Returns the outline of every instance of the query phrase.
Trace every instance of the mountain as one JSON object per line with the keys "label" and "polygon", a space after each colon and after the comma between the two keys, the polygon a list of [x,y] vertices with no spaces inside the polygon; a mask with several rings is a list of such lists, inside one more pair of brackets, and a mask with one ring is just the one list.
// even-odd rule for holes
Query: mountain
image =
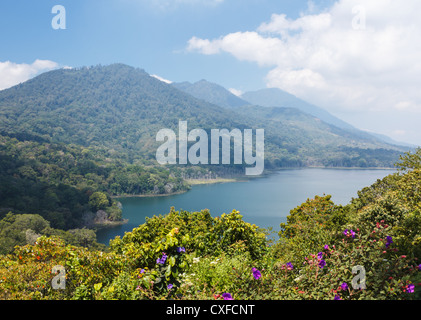
{"label": "mountain", "polygon": [[173,83],[173,86],[199,99],[227,108],[235,108],[250,104],[250,103],[244,100],[233,94],[220,85],[206,81],[207,80],[201,80],[193,84],[189,82]]}
{"label": "mountain", "polygon": [[269,88],[247,92],[241,95],[241,98],[254,105],[258,105],[266,107],[290,107],[295,108],[312,115],[328,123],[347,130],[356,130],[353,126],[340,119],[339,119],[323,109],[298,98],[291,94],[277,88]]}
{"label": "mountain", "polygon": [[289,93],[277,88],[270,88],[247,92],[241,95],[242,98],[252,104],[268,107],[293,107],[316,117],[327,123],[331,124],[345,130],[350,131],[354,134],[362,138],[370,139],[370,136],[374,137],[379,140],[388,144],[403,147],[413,148],[416,146],[401,142],[396,141],[385,135],[370,132],[357,129],[348,123],[334,116],[325,110],[317,106],[300,99]]}
{"label": "mountain", "polygon": [[203,80],[201,80],[193,84],[189,82],[172,83],[175,87],[197,98],[220,106],[226,108],[237,109],[244,106],[251,105],[257,105],[265,107],[276,107],[295,108],[320,119],[325,122],[351,132],[355,135],[361,138],[370,140],[374,137],[388,144],[413,148],[415,146],[396,141],[384,135],[363,131],[356,128],[344,121],[334,116],[325,110],[298,98],[291,94],[276,88],[269,88],[245,93],[241,96],[243,99],[235,95],[220,85]]}
{"label": "mountain", "polygon": [[128,163],[138,163],[156,166],[155,153],[160,144],[156,140],[156,135],[159,130],[166,128],[172,129],[177,133],[179,120],[188,120],[188,129],[201,128],[208,132],[212,129],[265,129],[265,154],[266,168],[301,166],[360,166],[377,167],[392,166],[402,152],[407,150],[383,142],[369,135],[361,136],[334,126],[304,112],[287,108],[270,109],[244,106],[228,109],[197,98],[151,76],[143,70],[120,64],[114,65],[54,70],[40,75],[26,82],[0,92],[0,134],[24,139],[102,148],[107,156]]}
{"label": "mountain", "polygon": [[412,149],[416,149],[418,146],[413,144],[405,143],[407,142],[397,141],[385,135],[377,133],[371,132],[367,132],[371,135],[389,144],[394,145],[407,147]]}
{"label": "mountain", "polygon": [[0,130],[4,133],[18,135],[29,135],[57,142],[72,143],[84,146],[104,146],[114,151],[151,157],[156,134],[162,128],[177,128],[179,119],[189,119],[189,125],[203,128],[218,127],[222,125],[230,127],[242,125],[240,123],[232,121],[235,117],[229,111],[195,98],[149,75],[145,71],[120,64],[115,64],[108,66],[100,66],[88,68],[54,70],[40,75],[24,83],[0,92]]}

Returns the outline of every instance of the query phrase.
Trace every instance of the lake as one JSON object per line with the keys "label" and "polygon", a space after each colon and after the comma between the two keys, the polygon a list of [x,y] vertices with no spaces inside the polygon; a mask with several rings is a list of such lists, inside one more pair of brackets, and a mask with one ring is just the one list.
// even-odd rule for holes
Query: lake
{"label": "lake", "polygon": [[109,240],[117,236],[123,236],[126,231],[130,231],[141,224],[145,223],[145,218],[161,214],[167,214],[173,205],[176,210],[199,211],[203,209],[209,209],[212,216],[219,216],[223,213],[229,213],[234,209],[240,211],[244,220],[264,228],[273,227],[274,231],[279,231],[279,223],[285,222],[290,210],[316,195],[331,194],[333,203],[345,205],[349,203],[352,198],[357,196],[357,191],[396,171],[395,170],[379,169],[322,169],[307,168],[303,169],[291,169],[281,170],[270,175],[241,182],[222,183],[193,186],[191,190],[183,194],[155,197],[141,197],[119,198],[123,208],[123,218],[130,220],[126,224],[97,231],[97,241],[108,245]]}

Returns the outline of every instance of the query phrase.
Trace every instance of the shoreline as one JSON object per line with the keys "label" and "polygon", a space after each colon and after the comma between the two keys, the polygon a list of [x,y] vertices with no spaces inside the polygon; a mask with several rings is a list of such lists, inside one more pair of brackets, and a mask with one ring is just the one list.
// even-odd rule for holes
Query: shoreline
{"label": "shoreline", "polygon": [[248,178],[218,178],[216,179],[187,179],[185,180],[188,184],[192,186],[197,185],[214,184],[223,183],[242,182],[248,180]]}
{"label": "shoreline", "polygon": [[124,219],[120,221],[108,221],[104,223],[94,223],[93,227],[97,230],[111,228],[122,225],[127,224],[129,221],[129,219]]}
{"label": "shoreline", "polygon": [[[191,186],[223,183],[242,182],[248,180],[248,178],[219,178],[215,179],[186,179],[185,181]],[[131,198],[154,197],[161,197],[177,195],[185,193],[191,190],[189,188],[188,190],[169,193],[163,194],[151,194],[129,195],[122,195],[112,196],[110,197],[114,199],[125,198]]]}
{"label": "shoreline", "polygon": [[[222,183],[245,182],[254,179],[266,177],[274,173],[284,170],[294,170],[315,169],[338,170],[396,170],[396,168],[382,167],[368,167],[364,168],[358,167],[333,167],[311,166],[306,167],[292,167],[286,168],[268,169],[264,171],[261,175],[257,176],[244,176],[233,178],[202,179],[186,179],[185,181],[191,186],[217,184]],[[164,194],[151,194],[129,195],[124,195],[112,196],[113,199],[126,198],[158,197],[163,197],[177,195],[185,193],[191,190],[189,189],[187,190],[181,191]]]}
{"label": "shoreline", "polygon": [[189,191],[190,190],[186,190],[184,191],[180,191],[171,193],[163,194],[148,194],[130,195],[122,195],[112,196],[110,197],[114,199],[125,198],[133,198],[152,197],[162,197],[174,195],[182,194]]}

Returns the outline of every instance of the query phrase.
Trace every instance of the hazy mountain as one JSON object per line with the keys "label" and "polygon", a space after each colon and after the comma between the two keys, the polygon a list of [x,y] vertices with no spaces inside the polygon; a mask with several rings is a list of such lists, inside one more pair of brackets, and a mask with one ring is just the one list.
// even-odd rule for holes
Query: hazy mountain
{"label": "hazy mountain", "polygon": [[397,141],[383,134],[376,133],[372,132],[367,132],[371,135],[374,136],[379,139],[389,144],[394,145],[408,147],[412,149],[419,147],[416,145],[400,141]]}
{"label": "hazy mountain", "polygon": [[[0,133],[11,136],[18,136],[24,139],[69,143],[84,146],[98,146],[108,149],[110,154],[116,154],[131,161],[146,159],[154,161],[157,148],[161,143],[156,143],[156,134],[160,129],[171,128],[177,132],[179,119],[188,121],[188,129],[201,128],[208,131],[212,129],[254,129],[261,128],[265,129],[265,153],[266,167],[301,166],[392,166],[404,149],[381,142],[372,136],[363,137],[331,125],[297,109],[250,107],[245,106],[232,109],[224,108],[197,98],[151,76],[143,70],[120,64],[87,68],[54,70],[40,75],[24,83],[0,92]],[[270,113],[261,113],[262,109]]]}
{"label": "hazy mountain", "polygon": [[267,107],[286,107],[295,108],[312,115],[328,123],[343,129],[351,130],[355,129],[353,126],[334,116],[325,110],[319,107],[302,100],[291,94],[277,88],[268,88],[255,91],[247,92],[241,95],[241,98],[247,101],[251,104]]}
{"label": "hazy mountain", "polygon": [[334,116],[325,110],[298,98],[293,95],[279,89],[275,88],[264,89],[245,93],[241,96],[243,99],[233,94],[228,90],[217,84],[209,82],[204,79],[193,84],[189,82],[172,83],[175,87],[195,97],[214,104],[227,108],[236,109],[243,106],[252,105],[257,105],[265,107],[275,107],[296,108],[304,112],[320,119],[325,122],[351,132],[363,139],[372,139],[373,137],[385,143],[400,146],[411,147],[415,146],[404,143],[398,142],[384,135],[363,131],[356,128],[344,121]]}
{"label": "hazy mountain", "polygon": [[235,108],[246,105],[251,104],[244,100],[233,94],[229,91],[223,87],[217,84],[209,82],[205,80],[201,80],[193,84],[189,82],[173,83],[175,87],[197,98],[223,107],[230,108]]}

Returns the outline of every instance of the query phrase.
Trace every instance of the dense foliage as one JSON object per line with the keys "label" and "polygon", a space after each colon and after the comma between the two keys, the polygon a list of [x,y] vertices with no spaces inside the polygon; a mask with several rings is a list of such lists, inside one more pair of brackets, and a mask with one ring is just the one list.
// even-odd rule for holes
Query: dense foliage
{"label": "dense foliage", "polygon": [[[266,231],[243,221],[241,215],[236,211],[213,218],[208,211],[195,212],[173,211],[163,216],[154,216],[133,231],[111,241],[108,250],[89,250],[83,247],[66,244],[57,235],[39,237],[35,243],[16,247],[13,252],[0,257],[0,298],[9,299],[228,299],[339,299],[347,300],[362,299],[421,299],[421,266],[420,261],[421,217],[420,213],[421,181],[420,160],[421,148],[416,153],[403,156],[400,163],[401,171],[385,178],[364,189],[346,206],[337,206],[330,200],[330,196],[316,196],[292,210],[286,223],[281,224],[280,239],[273,243],[268,240]],[[58,275],[52,271],[54,266],[63,266],[66,276],[64,289],[54,288]],[[41,219],[25,223],[36,231],[44,227]],[[10,226],[23,218],[8,215],[6,223]]]}
{"label": "dense foliage", "polygon": [[[180,176],[178,178],[162,167],[149,167],[139,164],[130,165],[102,149],[93,147],[86,148],[74,145],[66,145],[58,143],[40,142],[27,140],[23,141],[5,136],[0,136],[0,218],[10,211],[18,213],[38,214],[50,222],[51,227],[65,230],[92,226],[92,221],[99,210],[106,212],[108,221],[121,221],[121,210],[111,196],[115,195],[148,194],[169,193],[187,190],[188,186]],[[98,201],[101,196],[103,201],[100,205],[93,202]]]}

